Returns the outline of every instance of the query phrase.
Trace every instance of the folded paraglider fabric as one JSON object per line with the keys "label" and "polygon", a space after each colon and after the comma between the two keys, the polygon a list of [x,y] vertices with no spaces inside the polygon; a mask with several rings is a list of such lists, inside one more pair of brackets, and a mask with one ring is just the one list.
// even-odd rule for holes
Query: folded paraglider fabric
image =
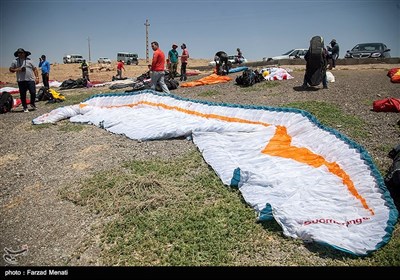
{"label": "folded paraglider fabric", "polygon": [[128,93],[101,94],[95,95],[79,104],[57,108],[49,113],[33,119],[33,124],[52,123],[68,118],[73,122],[94,124],[111,132],[139,140],[168,139],[177,137],[190,136],[208,164],[212,167],[223,183],[239,189],[245,200],[257,212],[259,220],[275,219],[282,228],[284,235],[308,241],[318,242],[355,255],[366,255],[380,248],[389,241],[398,217],[398,212],[380,174],[366,150],[356,143],[334,130],[324,126],[308,113],[297,109],[212,103],[204,101],[186,99],[149,90]]}

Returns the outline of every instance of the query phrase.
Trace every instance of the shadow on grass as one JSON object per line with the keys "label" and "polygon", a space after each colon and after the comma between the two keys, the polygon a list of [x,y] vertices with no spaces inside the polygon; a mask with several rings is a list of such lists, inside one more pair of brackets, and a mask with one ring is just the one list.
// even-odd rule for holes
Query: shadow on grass
{"label": "shadow on grass", "polygon": [[292,88],[294,89],[293,90],[297,92],[312,92],[321,90],[321,88],[313,87],[309,87],[305,88],[302,86],[296,86]]}

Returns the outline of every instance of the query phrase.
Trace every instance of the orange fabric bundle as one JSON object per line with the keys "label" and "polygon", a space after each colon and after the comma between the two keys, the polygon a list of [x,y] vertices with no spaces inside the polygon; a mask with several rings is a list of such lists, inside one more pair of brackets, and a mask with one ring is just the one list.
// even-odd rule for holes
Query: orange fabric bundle
{"label": "orange fabric bundle", "polygon": [[181,87],[191,87],[203,85],[207,85],[220,83],[224,83],[228,82],[232,80],[233,79],[228,76],[220,76],[216,74],[212,74],[210,75],[195,81],[183,83],[182,82]]}
{"label": "orange fabric bundle", "polygon": [[400,68],[391,68],[393,69],[389,70],[387,76],[389,76],[391,78],[391,82],[396,83],[400,83]]}

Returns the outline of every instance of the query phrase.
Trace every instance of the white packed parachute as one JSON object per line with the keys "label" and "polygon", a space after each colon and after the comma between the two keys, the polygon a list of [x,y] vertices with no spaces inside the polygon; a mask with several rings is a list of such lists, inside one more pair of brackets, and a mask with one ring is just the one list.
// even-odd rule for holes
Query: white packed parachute
{"label": "white packed parachute", "polygon": [[336,131],[322,125],[311,114],[298,109],[211,103],[206,101],[190,100],[149,90],[139,92],[104,94],[95,95],[79,104],[58,108],[33,120],[33,124],[53,123],[68,118],[73,122],[93,124],[114,133],[138,140],[167,139],[185,136],[191,136],[207,163],[213,168],[224,184],[238,188],[246,201],[257,213],[260,220],[275,219],[282,228],[284,235],[310,242],[318,242],[355,255],[366,255],[380,248],[389,241],[398,217],[398,212],[379,172],[365,149]]}

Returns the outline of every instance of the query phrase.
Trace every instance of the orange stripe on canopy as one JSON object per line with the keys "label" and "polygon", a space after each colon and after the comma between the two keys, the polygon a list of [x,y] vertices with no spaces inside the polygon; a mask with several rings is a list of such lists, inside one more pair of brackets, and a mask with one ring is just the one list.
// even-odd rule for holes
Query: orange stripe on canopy
{"label": "orange stripe on canopy", "polygon": [[288,135],[286,127],[282,126],[277,126],[275,134],[271,139],[262,152],[269,155],[273,156],[277,156],[295,160],[299,162],[307,164],[313,167],[317,168],[323,165],[327,167],[330,172],[341,178],[343,182],[347,187],[351,194],[355,197],[360,201],[364,208],[370,211],[373,216],[375,212],[367,205],[366,201],[357,191],[353,183],[348,174],[344,170],[340,168],[338,164],[334,162],[330,162],[326,161],[323,157],[312,152],[309,149],[296,147],[291,145],[292,137]]}

